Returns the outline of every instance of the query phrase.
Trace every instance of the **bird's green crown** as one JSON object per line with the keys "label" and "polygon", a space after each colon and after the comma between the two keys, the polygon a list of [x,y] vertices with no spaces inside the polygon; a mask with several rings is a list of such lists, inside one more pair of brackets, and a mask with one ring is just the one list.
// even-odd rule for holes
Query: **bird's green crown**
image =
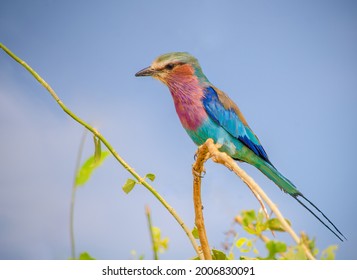
{"label": "bird's green crown", "polygon": [[171,63],[174,64],[189,64],[195,67],[200,67],[197,59],[188,53],[186,52],[174,52],[170,53],[164,54],[158,57],[154,62],[157,66],[163,66],[163,67]]}

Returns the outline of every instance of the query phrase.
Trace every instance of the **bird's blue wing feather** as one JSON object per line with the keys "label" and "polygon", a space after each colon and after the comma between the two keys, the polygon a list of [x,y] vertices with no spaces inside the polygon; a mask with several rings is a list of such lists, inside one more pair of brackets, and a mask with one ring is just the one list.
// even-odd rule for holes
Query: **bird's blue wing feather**
{"label": "bird's blue wing feather", "polygon": [[241,113],[238,108],[229,97],[219,90],[212,87],[207,87],[204,91],[204,96],[202,100],[205,109],[210,118],[212,119],[222,127],[229,133],[234,137],[238,139],[245,145],[250,149],[257,155],[262,158],[266,161],[270,163],[267,155],[264,149],[256,136],[247,124],[245,120],[240,118]]}

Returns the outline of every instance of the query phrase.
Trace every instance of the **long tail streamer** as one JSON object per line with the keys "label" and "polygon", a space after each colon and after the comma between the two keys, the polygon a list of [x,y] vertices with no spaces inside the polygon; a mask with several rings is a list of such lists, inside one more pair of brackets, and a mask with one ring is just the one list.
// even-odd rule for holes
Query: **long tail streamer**
{"label": "long tail streamer", "polygon": [[[317,219],[328,229],[340,240],[343,242],[342,236],[346,241],[347,239],[341,232],[331,221],[319,208],[303,195],[300,192],[298,196],[291,196],[294,198],[306,209]],[[334,230],[328,225],[319,217],[308,207],[300,200],[298,199],[299,195],[301,197],[317,210],[329,223],[335,230]]]}

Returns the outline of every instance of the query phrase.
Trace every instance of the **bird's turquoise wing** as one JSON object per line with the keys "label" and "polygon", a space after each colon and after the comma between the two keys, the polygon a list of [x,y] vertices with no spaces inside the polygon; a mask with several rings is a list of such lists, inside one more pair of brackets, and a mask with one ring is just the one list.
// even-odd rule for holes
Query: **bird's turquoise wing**
{"label": "bird's turquoise wing", "polygon": [[247,123],[245,119],[237,106],[226,94],[216,88],[211,86],[206,88],[204,92],[203,103],[205,109],[210,118],[216,122],[234,137],[238,139],[245,145],[250,149],[257,155],[262,158],[266,161],[270,163],[267,155],[265,151],[257,137],[250,128]]}

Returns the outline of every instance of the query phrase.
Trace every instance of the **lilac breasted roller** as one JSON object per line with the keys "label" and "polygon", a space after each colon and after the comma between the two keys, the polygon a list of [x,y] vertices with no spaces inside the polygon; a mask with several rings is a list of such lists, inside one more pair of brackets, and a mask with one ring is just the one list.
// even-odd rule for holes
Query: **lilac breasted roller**
{"label": "lilac breasted roller", "polygon": [[[249,126],[246,120],[236,104],[222,91],[215,87],[207,78],[204,74],[197,59],[191,55],[185,52],[174,52],[162,55],[155,59],[150,66],[136,73],[135,76],[150,76],[163,82],[170,90],[174,103],[177,114],[184,128],[194,142],[198,145],[202,145],[207,139],[211,138],[215,143],[220,144],[220,151],[224,152],[236,160],[245,162],[256,167],[280,188],[294,198],[338,238],[342,241],[343,234],[339,230],[321,210],[301,193],[292,182],[282,175],[273,165],[269,159],[267,154],[257,137]],[[303,200],[309,204],[313,208],[308,207]]]}

